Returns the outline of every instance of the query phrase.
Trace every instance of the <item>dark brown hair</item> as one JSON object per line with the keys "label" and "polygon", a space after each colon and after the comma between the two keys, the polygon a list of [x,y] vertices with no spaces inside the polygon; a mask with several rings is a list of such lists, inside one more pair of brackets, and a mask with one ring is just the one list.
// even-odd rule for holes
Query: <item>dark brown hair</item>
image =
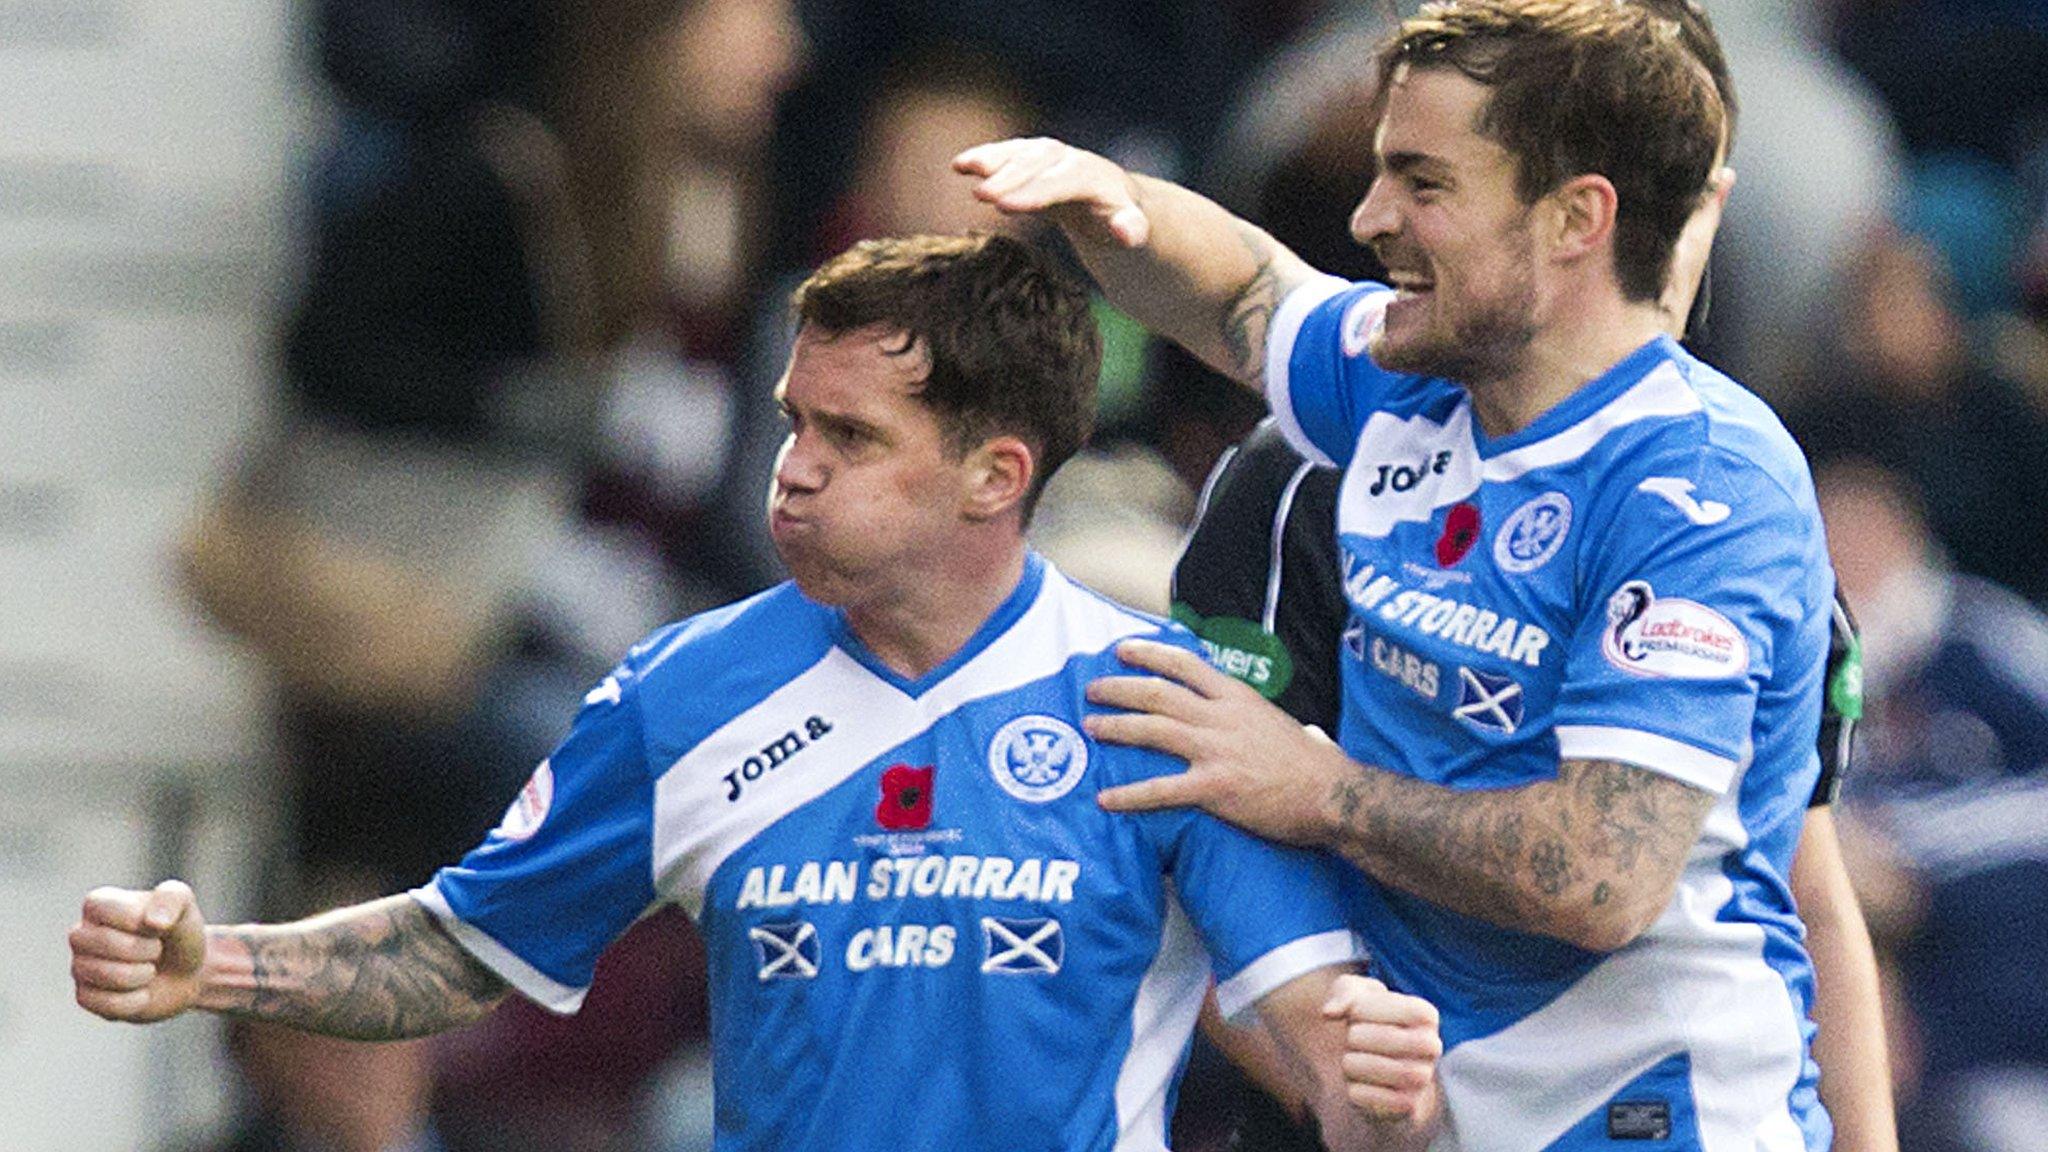
{"label": "dark brown hair", "polygon": [[905,334],[905,348],[923,344],[931,367],[918,395],[936,414],[954,452],[962,454],[997,435],[1017,435],[1032,447],[1038,465],[1024,506],[1027,517],[1047,479],[1084,444],[1092,428],[1102,345],[1087,291],[1037,248],[1009,236],[978,234],[966,236],[920,236],[862,241],[824,264],[797,288],[791,300],[799,323],[833,335],[879,324]]}
{"label": "dark brown hair", "polygon": [[1707,13],[1698,0],[1639,0],[1652,14],[1672,21],[1677,25],[1682,44],[1706,71],[1723,108],[1727,148],[1732,151],[1739,111],[1733,80],[1724,51]]}
{"label": "dark brown hair", "polygon": [[1528,204],[1577,176],[1592,173],[1607,178],[1616,188],[1615,269],[1621,292],[1631,300],[1656,300],[1663,289],[1675,243],[1710,177],[1727,115],[1710,71],[1714,62],[1694,53],[1714,43],[1688,36],[1681,20],[1642,4],[1602,0],[1450,0],[1425,5],[1418,16],[1405,21],[1378,61],[1380,87],[1385,91],[1400,68],[1452,68],[1492,91],[1477,129],[1517,158],[1517,194]]}

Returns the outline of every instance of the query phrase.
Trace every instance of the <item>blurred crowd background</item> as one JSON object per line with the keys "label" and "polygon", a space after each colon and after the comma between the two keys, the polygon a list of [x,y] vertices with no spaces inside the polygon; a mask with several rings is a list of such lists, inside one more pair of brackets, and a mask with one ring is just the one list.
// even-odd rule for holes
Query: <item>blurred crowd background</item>
{"label": "blurred crowd background", "polygon": [[[679,913],[647,918],[606,958],[582,1016],[559,1021],[516,999],[478,1028],[433,1042],[369,1047],[195,1019],[147,1032],[96,1023],[70,1005],[61,937],[86,886],[192,875],[216,918],[278,918],[421,883],[490,827],[609,662],[654,625],[748,593],[780,578],[759,515],[781,429],[768,394],[789,342],[786,293],[813,263],[865,235],[1015,227],[972,201],[946,161],[973,142],[1046,132],[1210,193],[1332,272],[1370,274],[1344,223],[1370,177],[1369,54],[1392,8],[1323,0],[249,0],[0,1],[0,744],[1,1146],[37,1152],[114,1148],[315,1152],[621,1152],[709,1147],[702,951]],[[1869,709],[1840,810],[1884,962],[1906,1148],[2048,1149],[2048,513],[2048,7],[2037,0],[1710,0],[1742,99],[1733,192],[1697,348],[1775,404],[1813,459],[1840,577],[1864,625]],[[1039,545],[1083,580],[1157,611],[1200,478],[1260,407],[1106,307],[1101,434],[1056,482],[1034,529]],[[1198,1051],[1177,1146],[1216,1149],[1236,1101]]]}

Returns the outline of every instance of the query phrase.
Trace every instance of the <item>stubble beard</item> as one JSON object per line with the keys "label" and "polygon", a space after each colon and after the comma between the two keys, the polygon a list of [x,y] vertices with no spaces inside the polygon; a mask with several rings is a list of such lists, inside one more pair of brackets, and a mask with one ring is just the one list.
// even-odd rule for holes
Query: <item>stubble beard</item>
{"label": "stubble beard", "polygon": [[1516,229],[1507,241],[1513,250],[1512,275],[1499,292],[1467,315],[1453,318],[1449,332],[1439,336],[1433,329],[1403,347],[1388,347],[1383,335],[1369,350],[1375,364],[1387,370],[1483,386],[1512,375],[1521,367],[1536,333],[1532,243],[1526,229]]}

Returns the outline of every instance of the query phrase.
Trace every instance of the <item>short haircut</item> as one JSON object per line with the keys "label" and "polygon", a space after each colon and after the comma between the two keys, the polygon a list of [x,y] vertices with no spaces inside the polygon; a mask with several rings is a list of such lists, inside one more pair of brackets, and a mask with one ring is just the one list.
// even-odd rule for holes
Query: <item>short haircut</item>
{"label": "short haircut", "polygon": [[1379,58],[1379,86],[1386,91],[1400,69],[1451,68],[1492,91],[1476,129],[1502,145],[1517,161],[1517,195],[1530,204],[1580,174],[1601,174],[1616,188],[1615,271],[1623,296],[1638,301],[1657,300],[1666,282],[1674,245],[1711,175],[1726,123],[1726,112],[1710,71],[1713,62],[1694,53],[1713,41],[1692,42],[1679,20],[1650,6],[1603,0],[1447,0],[1428,4],[1398,30]]}
{"label": "short haircut", "polygon": [[1092,430],[1102,345],[1087,291],[1037,247],[1004,235],[976,234],[965,236],[921,236],[865,240],[826,262],[795,290],[792,300],[798,323],[832,336],[877,325],[905,334],[905,349],[921,343],[929,356],[930,370],[917,395],[935,412],[952,449],[960,455],[998,435],[1016,435],[1032,447],[1037,465],[1024,506],[1027,518],[1048,478],[1084,444]]}
{"label": "short haircut", "polygon": [[1738,101],[1724,49],[1703,6],[1696,0],[1639,0],[1653,15],[1673,21],[1677,26],[1682,44],[1706,71],[1723,107],[1727,147],[1732,151],[1739,114]]}

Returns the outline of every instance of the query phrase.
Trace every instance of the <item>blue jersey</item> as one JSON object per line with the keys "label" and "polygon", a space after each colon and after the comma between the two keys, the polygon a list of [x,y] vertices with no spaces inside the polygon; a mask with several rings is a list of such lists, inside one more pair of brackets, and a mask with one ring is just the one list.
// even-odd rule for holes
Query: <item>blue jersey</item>
{"label": "blue jersey", "polygon": [[1808,1054],[1811,972],[1788,887],[1789,863],[1819,768],[1814,749],[1830,630],[1832,578],[1804,457],[1763,402],[1663,337],[1650,342],[1517,433],[1489,438],[1457,384],[1380,370],[1364,352],[1392,292],[1323,278],[1292,293],[1276,316],[1265,363],[1274,413],[1299,451],[1345,468],[1336,510],[1349,620],[1343,638],[1341,743],[1356,760],[1453,789],[1499,789],[1555,777],[1561,759],[1615,760],[1666,774],[1718,797],[1666,911],[1636,943],[1610,956],[1495,926],[1354,874],[1354,920],[1390,982],[1438,1004],[1447,1049],[1441,1069],[1456,1144],[1467,1152],[1595,1148],[1642,1138],[1713,1150],[1824,1148],[1830,1136]]}
{"label": "blue jersey", "polygon": [[1275,847],[1200,814],[1110,815],[1094,802],[1098,790],[1184,768],[1161,754],[1093,742],[1081,730],[1088,681],[1123,669],[1112,650],[1121,639],[1149,635],[1194,648],[1191,635],[1095,597],[1032,555],[1017,590],[953,659],[913,682],[869,655],[837,612],[807,601],[792,584],[662,631],[642,644],[590,694],[571,731],[483,846],[415,893],[472,952],[527,996],[563,1012],[578,1005],[600,951],[652,905],[672,901],[695,917],[708,947],[718,1148],[778,1150],[1164,1149],[1173,1089],[1213,967],[1222,1009],[1235,1014],[1292,977],[1357,956],[1336,874],[1314,856]]}

